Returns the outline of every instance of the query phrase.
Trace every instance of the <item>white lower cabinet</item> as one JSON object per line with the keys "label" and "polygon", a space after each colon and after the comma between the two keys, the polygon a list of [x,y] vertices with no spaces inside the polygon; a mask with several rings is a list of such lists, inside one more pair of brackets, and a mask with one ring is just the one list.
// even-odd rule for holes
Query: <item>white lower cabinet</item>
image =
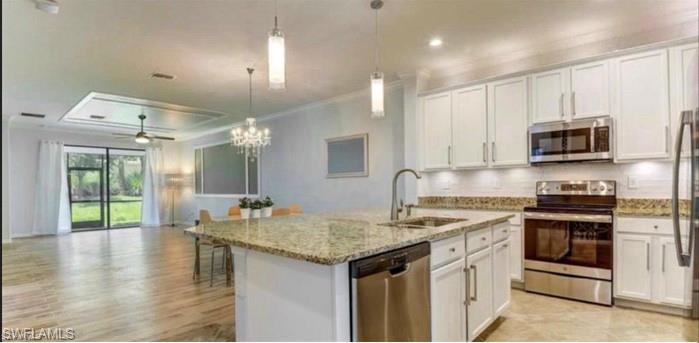
{"label": "white lower cabinet", "polygon": [[[615,295],[620,298],[676,307],[687,308],[691,307],[691,268],[680,267],[677,261],[674,236],[662,233],[670,231],[671,223],[670,219],[658,219],[620,218],[618,227],[622,230],[633,231],[629,233],[623,232],[616,235],[615,277],[614,281]],[[686,242],[686,236],[682,240]],[[651,232],[661,232],[657,234]]]}
{"label": "white lower cabinet", "polygon": [[492,248],[488,247],[467,257],[468,293],[469,300],[467,301],[468,333],[468,340],[472,341],[482,332],[486,329],[493,319],[493,307]]}
{"label": "white lower cabinet", "polygon": [[497,317],[503,313],[508,307],[510,303],[511,294],[510,275],[510,263],[511,243],[509,239],[493,245],[493,308],[494,316]]}
{"label": "white lower cabinet", "polygon": [[[510,302],[510,262],[511,256],[510,223],[504,222],[485,228],[469,232],[464,236],[451,237],[431,242],[432,255],[431,260],[431,319],[432,341],[472,341],[488,327],[499,316],[506,310]],[[461,243],[462,249],[456,246]]]}
{"label": "white lower cabinet", "polygon": [[657,291],[655,297],[659,303],[672,305],[689,306],[691,297],[691,268],[680,267],[677,260],[674,237],[657,237],[657,242],[654,246],[653,254],[659,257],[654,259],[658,264],[654,270],[654,287]]}
{"label": "white lower cabinet", "polygon": [[520,225],[512,225],[510,231],[510,276],[513,281],[523,282],[523,233]]}
{"label": "white lower cabinet", "polygon": [[645,235],[627,234],[619,234],[617,237],[617,265],[615,269],[617,270],[616,284],[617,294],[623,296],[646,300],[651,300],[651,293],[650,250],[651,238]]}
{"label": "white lower cabinet", "polygon": [[465,266],[465,260],[463,257],[449,264],[433,270],[431,274],[431,282],[432,296],[431,300],[432,326],[432,341],[466,341],[466,293]]}

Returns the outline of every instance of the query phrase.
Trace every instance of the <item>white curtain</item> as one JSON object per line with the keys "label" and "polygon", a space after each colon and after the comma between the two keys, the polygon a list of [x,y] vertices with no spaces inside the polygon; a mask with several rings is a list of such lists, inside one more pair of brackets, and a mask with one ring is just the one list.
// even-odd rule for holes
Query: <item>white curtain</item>
{"label": "white curtain", "polygon": [[51,235],[67,233],[71,233],[71,224],[68,194],[67,177],[66,156],[63,143],[52,141],[41,141],[39,147],[39,153],[36,184],[34,215],[34,221],[32,231],[33,235]]}
{"label": "white curtain", "polygon": [[163,160],[162,159],[162,149],[158,147],[147,147],[145,153],[143,192],[141,222],[141,226],[159,226],[161,223],[160,216],[163,205],[161,201],[162,197],[163,178],[162,169]]}

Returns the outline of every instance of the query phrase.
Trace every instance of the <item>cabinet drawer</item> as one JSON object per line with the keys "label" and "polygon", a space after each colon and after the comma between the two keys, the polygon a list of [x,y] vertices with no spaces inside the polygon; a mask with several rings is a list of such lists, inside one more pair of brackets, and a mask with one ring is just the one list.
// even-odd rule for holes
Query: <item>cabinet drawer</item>
{"label": "cabinet drawer", "polygon": [[453,237],[431,242],[431,266],[433,267],[440,266],[465,256],[465,243],[463,235],[458,235]]}
{"label": "cabinet drawer", "polygon": [[493,243],[501,241],[509,237],[510,233],[510,223],[508,222],[504,222],[502,223],[496,224],[492,226],[492,241]]}
{"label": "cabinet drawer", "polygon": [[491,229],[490,227],[467,233],[466,238],[467,236],[466,249],[469,254],[480,250],[489,247],[491,243]]}
{"label": "cabinet drawer", "polygon": [[[673,223],[671,219],[665,218],[619,217],[617,220],[617,231],[620,232],[639,233],[662,234],[673,235]],[[683,235],[687,234],[688,230],[687,226],[689,222],[685,219],[680,219],[680,229]]]}

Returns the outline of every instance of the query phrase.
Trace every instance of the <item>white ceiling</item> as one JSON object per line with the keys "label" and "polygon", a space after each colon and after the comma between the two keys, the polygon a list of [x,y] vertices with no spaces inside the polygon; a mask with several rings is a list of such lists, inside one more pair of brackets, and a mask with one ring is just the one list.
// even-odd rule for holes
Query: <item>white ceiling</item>
{"label": "white ceiling", "polygon": [[[278,0],[280,25],[287,39],[287,91],[278,92],[266,90],[266,36],[272,26],[274,2],[270,0],[150,0],[58,0],[61,5],[59,14],[53,15],[36,10],[31,0],[2,0],[2,116],[13,116],[23,112],[48,114],[45,125],[79,125],[57,121],[90,92],[115,94],[230,114],[201,125],[175,127],[173,134],[190,134],[226,125],[241,120],[247,112],[247,65],[255,65],[255,114],[269,114],[366,88],[373,65],[373,15],[368,0]],[[397,74],[426,69],[438,76],[475,62],[510,54],[536,54],[541,49],[556,49],[578,38],[610,39],[631,32],[641,32],[697,18],[697,0],[658,1],[654,0],[468,0],[386,0],[380,15],[382,46],[381,66],[389,82],[398,78]],[[173,81],[156,80],[149,77],[153,71],[176,75]],[[438,49],[430,48],[427,43],[432,36],[442,37],[445,45]]]}

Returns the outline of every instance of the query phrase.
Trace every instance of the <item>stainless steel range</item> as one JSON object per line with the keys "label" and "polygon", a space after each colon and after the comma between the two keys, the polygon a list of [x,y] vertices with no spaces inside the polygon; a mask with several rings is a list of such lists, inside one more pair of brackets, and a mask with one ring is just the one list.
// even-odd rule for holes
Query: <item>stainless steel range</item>
{"label": "stainless steel range", "polygon": [[537,207],[524,207],[525,289],[528,291],[607,305],[612,305],[613,226],[613,209],[616,205],[616,181],[547,181],[537,183]]}

